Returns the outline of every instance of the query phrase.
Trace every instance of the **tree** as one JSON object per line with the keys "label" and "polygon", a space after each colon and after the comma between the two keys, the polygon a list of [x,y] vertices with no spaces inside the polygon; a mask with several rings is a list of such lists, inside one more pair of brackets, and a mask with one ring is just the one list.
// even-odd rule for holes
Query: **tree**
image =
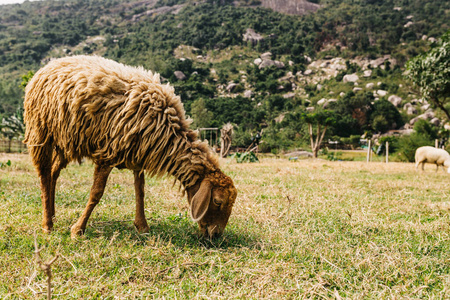
{"label": "tree", "polygon": [[[331,125],[335,122],[334,113],[328,110],[319,111],[314,113],[309,113],[303,114],[303,118],[308,125],[308,129],[310,137],[311,145],[312,150],[314,158],[317,158],[319,150],[327,129],[329,125]],[[317,132],[314,135],[314,126]]]}
{"label": "tree", "polygon": [[8,138],[8,148],[7,152],[11,152],[11,143],[14,138],[22,138],[25,131],[25,127],[23,117],[23,110],[20,106],[15,113],[7,118],[3,118],[0,124],[0,131],[2,135]]}
{"label": "tree", "polygon": [[20,85],[21,88],[25,89],[26,86],[30,80],[31,80],[35,73],[32,71],[28,71],[28,73],[24,75],[22,75],[22,81]]}
{"label": "tree", "polygon": [[399,128],[404,125],[404,122],[401,115],[396,107],[389,101],[384,99],[379,100],[374,102],[373,107],[373,111],[371,115],[371,124],[374,131],[383,133],[389,131],[387,130],[395,129]]}
{"label": "tree", "polygon": [[407,70],[406,77],[412,81],[414,85],[418,87],[423,97],[428,100],[434,105],[442,110],[450,121],[450,31],[447,31],[429,51],[414,58],[409,61],[406,66]]}
{"label": "tree", "polygon": [[206,108],[204,99],[200,98],[200,99],[194,101],[191,106],[191,112],[193,120],[193,127],[201,128],[208,127],[210,126],[212,121],[214,117],[213,113]]}
{"label": "tree", "polygon": [[333,127],[333,134],[343,137],[348,137],[351,135],[362,135],[367,130],[370,125],[370,119],[373,108],[372,102],[375,100],[371,93],[359,93],[355,94],[354,92],[350,91],[338,101],[330,103],[328,108],[334,111],[339,117]]}

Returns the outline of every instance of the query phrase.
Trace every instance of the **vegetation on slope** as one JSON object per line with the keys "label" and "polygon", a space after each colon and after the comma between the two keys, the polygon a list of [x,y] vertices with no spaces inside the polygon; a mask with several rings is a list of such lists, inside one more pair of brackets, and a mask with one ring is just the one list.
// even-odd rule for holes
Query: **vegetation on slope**
{"label": "vegetation on slope", "polygon": [[[237,140],[244,144],[247,137],[265,127],[266,140],[280,141],[277,149],[304,145],[309,138],[305,133],[306,125],[301,118],[287,118],[291,123],[281,126],[279,119],[288,114],[302,114],[328,94],[346,94],[342,103],[364,101],[373,102],[376,97],[364,94],[353,93],[353,86],[342,82],[343,75],[362,71],[360,67],[354,68],[351,63],[365,58],[374,59],[387,54],[396,61],[396,65],[376,67],[368,80],[385,84],[381,88],[402,96],[405,103],[418,96],[402,78],[403,63],[429,47],[425,37],[437,37],[448,30],[449,2],[436,0],[418,1],[414,0],[376,1],[327,0],[317,1],[322,6],[316,13],[300,16],[283,15],[245,1],[236,7],[229,1],[205,1],[194,5],[189,1],[134,1],[110,0],[100,1],[70,0],[27,2],[21,5],[3,6],[0,15],[0,113],[7,117],[15,112],[21,101],[20,78],[30,70],[35,71],[51,57],[79,54],[98,54],[130,65],[140,65],[158,72],[175,86],[183,101],[188,114],[196,118],[192,106],[210,111],[201,123],[206,127],[232,122],[239,126]],[[328,132],[328,136],[362,134],[366,131],[381,132],[398,127],[414,116],[402,114],[402,121],[395,117],[380,120],[391,108],[388,104],[371,106],[364,117],[358,119],[343,103],[329,109],[349,112]],[[346,68],[335,77],[309,80],[305,77],[282,81],[289,74],[300,74],[308,68],[309,58],[324,59],[338,56],[348,61]],[[272,53],[271,59],[280,61],[285,67],[260,68],[252,62],[268,50]],[[256,42],[250,40],[244,41],[243,35],[250,28],[262,38]],[[187,78],[183,81],[176,78],[174,71],[182,71]],[[325,87],[319,91],[318,84]],[[246,91],[252,96],[245,96]]]}

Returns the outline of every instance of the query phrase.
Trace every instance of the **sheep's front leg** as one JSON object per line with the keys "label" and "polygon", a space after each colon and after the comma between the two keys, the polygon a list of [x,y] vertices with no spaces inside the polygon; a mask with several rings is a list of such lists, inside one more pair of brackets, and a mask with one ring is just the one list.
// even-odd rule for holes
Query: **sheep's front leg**
{"label": "sheep's front leg", "polygon": [[86,228],[87,222],[93,210],[100,200],[103,194],[107,181],[109,175],[112,169],[110,166],[106,166],[96,165],[94,176],[94,182],[91,189],[90,196],[89,200],[86,207],[81,216],[76,223],[72,226],[71,231],[71,237],[74,238],[78,236],[83,234]]}
{"label": "sheep's front leg", "polygon": [[139,171],[134,171],[135,186],[136,208],[136,212],[134,224],[139,233],[145,233],[149,232],[149,227],[146,220],[144,206],[144,197],[145,177],[143,172]]}

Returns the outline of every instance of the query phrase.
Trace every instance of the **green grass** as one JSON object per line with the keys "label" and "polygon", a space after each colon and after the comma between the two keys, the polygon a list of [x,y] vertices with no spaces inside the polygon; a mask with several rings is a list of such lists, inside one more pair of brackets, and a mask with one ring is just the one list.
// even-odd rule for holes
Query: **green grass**
{"label": "green grass", "polygon": [[0,155],[0,162],[11,160],[11,166],[3,166],[0,172],[0,299],[45,298],[46,277],[36,266],[34,260],[34,230],[45,261],[60,254],[52,267],[54,299],[140,299],[144,298],[211,299],[301,299],[305,298],[348,299],[450,299],[450,208],[449,175],[428,166],[425,173],[415,172],[413,164],[397,163],[334,162],[322,160],[301,160],[293,163],[287,160],[262,158],[261,163],[238,164],[233,160],[222,160],[223,170],[233,178],[239,192],[235,207],[223,237],[213,241],[200,237],[196,225],[189,220],[187,202],[172,185],[172,179],[146,179],[146,207],[150,233],[141,235],[133,228],[134,210],[133,176],[131,172],[114,170],[110,178],[103,198],[91,216],[85,237],[71,241],[69,228],[79,216],[87,200],[93,169],[90,163],[80,165],[72,164],[62,173],[58,188],[56,203],[57,220],[52,234],[45,234],[40,231],[41,211],[39,181],[26,155]]}

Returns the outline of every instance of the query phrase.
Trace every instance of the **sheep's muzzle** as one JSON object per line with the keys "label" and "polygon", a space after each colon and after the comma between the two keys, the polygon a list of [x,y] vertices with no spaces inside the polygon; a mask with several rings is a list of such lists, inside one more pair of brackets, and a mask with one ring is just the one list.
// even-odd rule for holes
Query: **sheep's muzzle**
{"label": "sheep's muzzle", "polygon": [[228,222],[237,195],[237,191],[231,178],[219,171],[205,177],[195,188],[195,194],[190,202],[191,206],[191,215],[194,221],[198,222],[201,233],[208,238],[215,238],[221,236]]}

